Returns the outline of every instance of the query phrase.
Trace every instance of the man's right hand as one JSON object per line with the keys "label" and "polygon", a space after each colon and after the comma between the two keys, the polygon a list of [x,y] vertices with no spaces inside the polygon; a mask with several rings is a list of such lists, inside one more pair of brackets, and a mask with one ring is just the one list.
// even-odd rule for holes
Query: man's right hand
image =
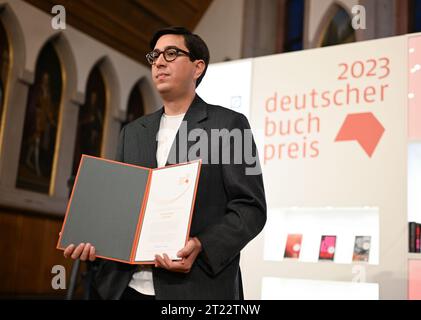
{"label": "man's right hand", "polygon": [[82,243],[77,246],[77,248],[74,244],[70,244],[64,251],[64,257],[66,258],[79,259],[82,261],[87,261],[85,260],[94,261],[96,258],[95,251],[95,247],[88,243],[86,244]]}

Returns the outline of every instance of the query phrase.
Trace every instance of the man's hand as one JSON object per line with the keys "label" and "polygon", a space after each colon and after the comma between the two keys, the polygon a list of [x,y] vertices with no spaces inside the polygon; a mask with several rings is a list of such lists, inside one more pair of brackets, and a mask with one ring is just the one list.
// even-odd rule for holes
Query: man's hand
{"label": "man's hand", "polygon": [[64,252],[64,256],[65,258],[69,258],[69,257],[75,260],[80,259],[81,261],[85,261],[89,259],[89,261],[94,261],[96,258],[95,251],[95,247],[88,243],[86,244],[82,243],[77,246],[77,247],[73,244],[71,244],[66,248]]}
{"label": "man's hand", "polygon": [[177,256],[183,259],[179,261],[174,261],[170,260],[167,254],[163,254],[163,258],[159,255],[155,255],[155,267],[160,267],[172,272],[189,273],[193,264],[201,250],[202,250],[202,246],[198,238],[194,237],[189,239],[185,247],[178,252]]}

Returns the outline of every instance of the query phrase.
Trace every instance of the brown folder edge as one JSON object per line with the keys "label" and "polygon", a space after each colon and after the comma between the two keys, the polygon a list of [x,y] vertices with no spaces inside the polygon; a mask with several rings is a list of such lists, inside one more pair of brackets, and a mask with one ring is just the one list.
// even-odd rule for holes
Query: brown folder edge
{"label": "brown folder edge", "polygon": [[176,166],[187,165],[195,162],[199,162],[196,178],[194,190],[194,194],[191,208],[190,213],[188,228],[186,235],[185,246],[189,239],[191,224],[194,208],[195,201],[197,192],[198,183],[200,178],[200,174],[202,162],[202,158],[197,160],[195,160],[179,164],[168,165],[168,166],[151,169],[151,173],[148,178],[147,189],[147,194],[145,195],[144,202],[142,205],[142,210],[141,219],[139,219],[138,230],[137,228],[136,235],[134,245],[132,249],[132,254],[130,260],[130,264],[143,265],[152,265],[156,262],[152,261],[143,261],[137,262],[134,260],[135,256],[135,247],[137,250],[138,243],[140,236],[141,230],[141,226],[143,223],[144,214],[146,209],[146,203],[149,196],[150,185],[152,173],[154,171]]}
{"label": "brown folder edge", "polygon": [[198,184],[200,177],[201,167],[202,163],[202,159],[199,159],[199,162],[197,176],[195,184],[194,194],[192,203],[190,215],[188,228],[186,236],[185,245],[186,245],[189,239],[190,233],[191,223],[194,210],[194,208],[196,197]]}
{"label": "brown folder edge", "polygon": [[[83,154],[82,154],[80,163],[78,169],[74,184],[74,186],[76,186],[82,164],[85,158],[93,158],[112,163],[116,163],[122,165],[145,169],[149,171],[150,174],[152,169],[136,165],[134,165],[113,160],[106,159],[89,155]],[[63,232],[68,215],[70,207],[73,197],[73,195],[75,188],[73,187],[70,198],[67,205],[65,216],[62,226],[58,242],[56,248],[57,249],[65,251],[65,248],[61,247],[60,244],[62,238]],[[128,260],[124,260],[97,255],[96,254],[96,258],[100,258],[119,262],[127,263],[131,263],[132,262]],[[151,176],[149,173],[148,182],[149,184],[150,176]],[[147,191],[149,187],[147,184]]]}

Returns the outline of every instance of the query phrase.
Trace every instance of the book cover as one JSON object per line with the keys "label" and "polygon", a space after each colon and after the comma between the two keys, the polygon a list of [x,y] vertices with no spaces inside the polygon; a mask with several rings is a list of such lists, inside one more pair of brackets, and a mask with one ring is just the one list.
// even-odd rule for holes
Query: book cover
{"label": "book cover", "polygon": [[355,238],[355,242],[353,256],[353,261],[356,262],[356,261],[363,262],[368,262],[371,244],[371,236],[356,236]]}
{"label": "book cover", "polygon": [[302,234],[288,234],[285,250],[284,255],[285,258],[291,258],[298,259],[300,254],[301,248],[302,238]]}
{"label": "book cover", "polygon": [[336,236],[328,235],[323,235],[321,238],[321,242],[319,256],[319,260],[327,260],[332,261],[334,260],[336,241]]}
{"label": "book cover", "polygon": [[409,252],[411,253],[415,253],[416,251],[416,227],[417,223],[415,222],[409,222],[409,240],[408,238],[409,244]]}

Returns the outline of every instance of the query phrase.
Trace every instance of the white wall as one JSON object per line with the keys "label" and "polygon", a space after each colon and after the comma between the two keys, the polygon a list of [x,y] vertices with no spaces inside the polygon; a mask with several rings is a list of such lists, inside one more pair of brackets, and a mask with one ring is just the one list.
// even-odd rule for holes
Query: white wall
{"label": "white wall", "polygon": [[210,51],[210,62],[212,63],[224,61],[228,59],[232,60],[241,58],[242,35],[243,25],[244,0],[214,0],[202,18],[194,31],[196,33],[204,39],[208,46]]}

